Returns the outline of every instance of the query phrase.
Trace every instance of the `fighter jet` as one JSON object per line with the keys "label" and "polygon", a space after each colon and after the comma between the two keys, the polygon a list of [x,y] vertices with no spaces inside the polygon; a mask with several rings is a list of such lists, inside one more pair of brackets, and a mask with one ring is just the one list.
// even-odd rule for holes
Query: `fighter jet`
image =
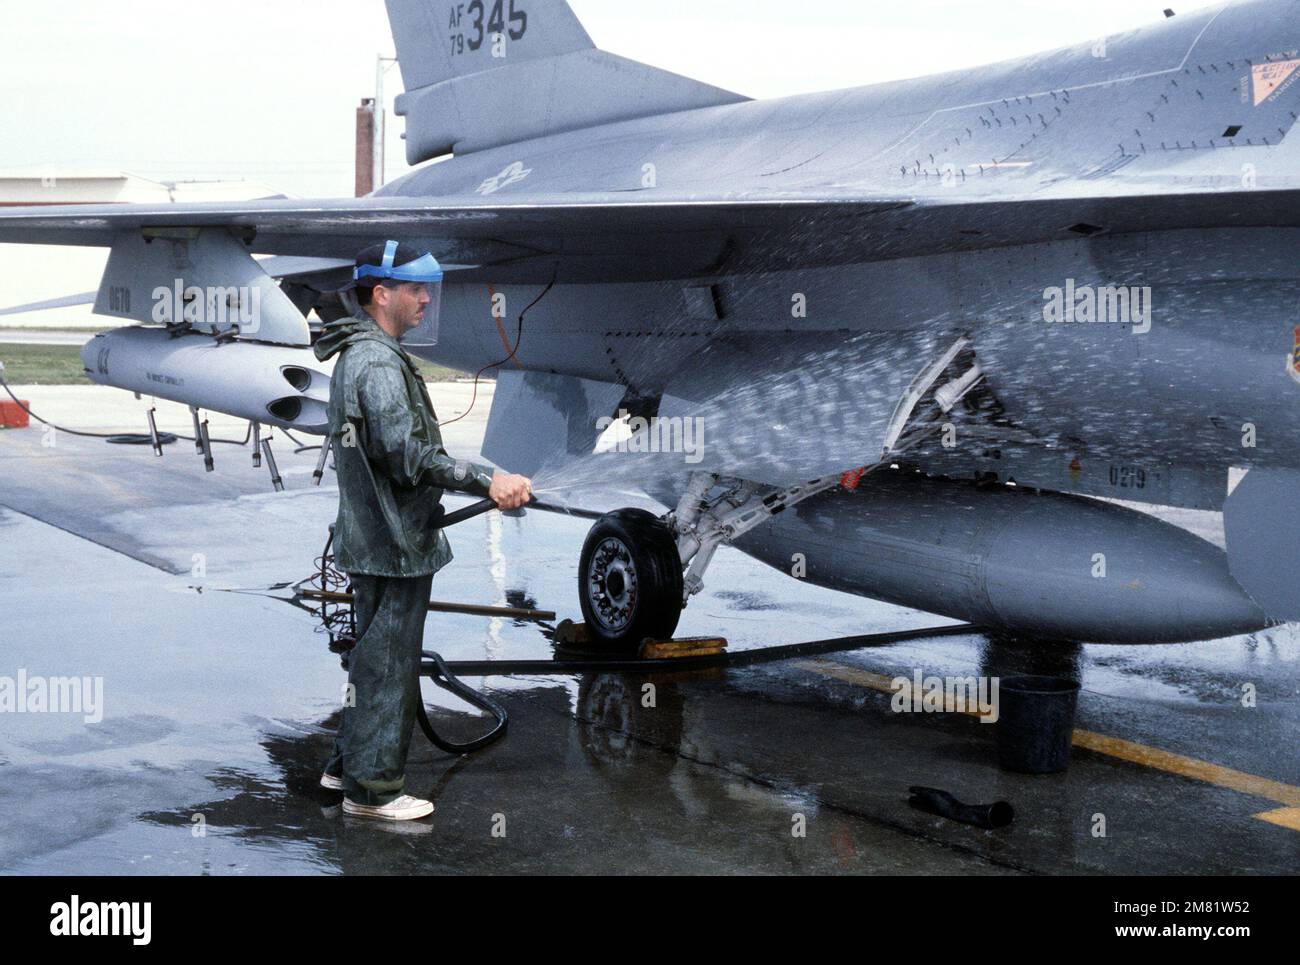
{"label": "fighter jet", "polygon": [[[347,311],[347,266],[359,248],[389,238],[429,249],[446,266],[437,342],[412,349],[426,359],[498,378],[483,454],[514,472],[543,473],[587,458],[612,429],[625,433],[605,463],[613,479],[626,465],[669,512],[624,509],[596,519],[577,565],[581,611],[596,640],[613,648],[671,634],[719,546],[732,545],[798,579],[1035,638],[1137,643],[1219,639],[1300,617],[1300,135],[1300,0],[1255,0],[1163,19],[1148,28],[993,66],[831,93],[756,100],[598,50],[564,0],[387,0],[405,91],[397,100],[412,172],[362,199],[0,210],[0,242],[112,247],[95,311],[140,323],[92,339],[83,356],[94,381],[321,434],[330,373],[310,356],[310,313],[328,321]],[[1227,550],[1124,504],[1136,503],[1223,513]]]}

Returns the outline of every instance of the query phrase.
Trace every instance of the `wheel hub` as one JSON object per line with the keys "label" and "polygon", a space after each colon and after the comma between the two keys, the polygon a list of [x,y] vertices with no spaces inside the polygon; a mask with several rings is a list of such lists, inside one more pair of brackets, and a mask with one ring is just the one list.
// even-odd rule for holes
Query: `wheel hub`
{"label": "wheel hub", "polygon": [[630,624],[635,610],[638,586],[636,568],[628,548],[621,540],[611,537],[603,540],[592,556],[587,579],[587,591],[594,615],[605,629],[612,632],[619,632]]}

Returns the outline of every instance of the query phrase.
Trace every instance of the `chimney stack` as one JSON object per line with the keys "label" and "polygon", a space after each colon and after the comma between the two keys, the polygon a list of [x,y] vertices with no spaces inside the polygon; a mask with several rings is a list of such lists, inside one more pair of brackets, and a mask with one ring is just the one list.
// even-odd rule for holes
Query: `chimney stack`
{"label": "chimney stack", "polygon": [[376,115],[375,100],[371,98],[363,98],[356,114],[355,190],[357,198],[368,195],[375,189],[374,180],[374,160]]}

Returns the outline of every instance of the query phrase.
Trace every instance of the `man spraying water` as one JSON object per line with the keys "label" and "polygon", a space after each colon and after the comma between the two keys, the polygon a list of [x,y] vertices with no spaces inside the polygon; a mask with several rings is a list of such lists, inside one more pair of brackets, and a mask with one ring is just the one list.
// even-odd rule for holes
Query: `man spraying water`
{"label": "man spraying water", "polygon": [[433,803],[404,793],[404,773],[416,712],[424,625],[433,575],[453,558],[439,524],[441,495],[447,488],[493,499],[501,509],[518,509],[532,497],[529,479],[451,457],[446,451],[428,393],[414,362],[401,345],[436,344],[442,270],[433,256],[391,240],[358,253],[354,275],[358,313],[328,324],[314,351],[320,361],[339,355],[331,385],[329,423],[340,494],[334,541],[337,565],[352,578],[358,640],[349,661],[349,686],[340,731],[320,784],[344,792],[343,810],[346,814],[390,820],[416,820],[433,812]]}

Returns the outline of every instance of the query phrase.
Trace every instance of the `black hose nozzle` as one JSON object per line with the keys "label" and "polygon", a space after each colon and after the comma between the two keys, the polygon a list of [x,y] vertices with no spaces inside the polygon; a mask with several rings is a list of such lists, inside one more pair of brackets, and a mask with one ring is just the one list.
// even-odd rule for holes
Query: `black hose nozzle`
{"label": "black hose nozzle", "polygon": [[951,793],[938,789],[920,786],[909,787],[910,796],[908,804],[918,810],[988,830],[1006,827],[1014,818],[1014,810],[1008,802],[999,801],[986,805],[970,805],[957,800]]}

